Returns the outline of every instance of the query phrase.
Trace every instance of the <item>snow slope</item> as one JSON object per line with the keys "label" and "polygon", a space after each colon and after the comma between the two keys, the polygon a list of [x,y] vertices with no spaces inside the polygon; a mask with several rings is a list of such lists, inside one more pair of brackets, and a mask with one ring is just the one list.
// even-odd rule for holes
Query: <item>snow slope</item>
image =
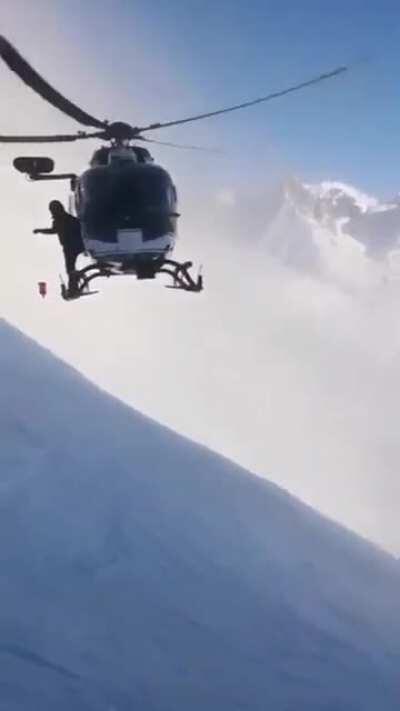
{"label": "snow slope", "polygon": [[400,573],[398,562],[316,513],[271,484],[252,475],[232,463],[154,423],[105,394],[7,324],[0,321],[0,711],[97,711],[184,711],[248,709],[252,711],[396,711],[399,707],[400,629]]}

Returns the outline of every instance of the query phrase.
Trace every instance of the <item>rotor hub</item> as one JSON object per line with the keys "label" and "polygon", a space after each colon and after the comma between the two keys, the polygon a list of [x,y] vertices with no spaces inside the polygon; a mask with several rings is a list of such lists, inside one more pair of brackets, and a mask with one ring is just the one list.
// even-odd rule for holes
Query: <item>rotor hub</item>
{"label": "rotor hub", "polygon": [[113,122],[107,126],[105,132],[105,136],[107,140],[114,140],[118,142],[126,141],[131,140],[137,137],[138,133],[138,129],[135,128],[126,123],[122,122]]}

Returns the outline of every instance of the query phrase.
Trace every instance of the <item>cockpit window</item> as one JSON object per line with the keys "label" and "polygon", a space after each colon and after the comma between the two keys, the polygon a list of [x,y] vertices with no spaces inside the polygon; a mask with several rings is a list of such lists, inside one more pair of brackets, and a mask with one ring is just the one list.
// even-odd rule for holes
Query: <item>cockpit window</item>
{"label": "cockpit window", "polygon": [[124,148],[110,149],[108,156],[108,165],[118,167],[122,167],[129,166],[133,163],[137,162],[137,157],[135,152],[130,148],[126,148],[122,147]]}
{"label": "cockpit window", "polygon": [[128,146],[123,148],[107,147],[101,147],[95,151],[90,162],[91,167],[102,167],[114,163],[131,162],[135,161],[139,163],[152,163],[153,159],[150,153],[147,149],[140,146]]}
{"label": "cockpit window", "polygon": [[134,228],[143,228],[156,220],[169,218],[175,210],[173,201],[172,182],[168,174],[162,169],[154,166],[131,163],[131,166],[123,169],[113,170],[111,166],[103,169],[89,170],[82,178],[82,193],[81,212],[85,228],[89,232],[101,232],[112,229],[125,227]]}

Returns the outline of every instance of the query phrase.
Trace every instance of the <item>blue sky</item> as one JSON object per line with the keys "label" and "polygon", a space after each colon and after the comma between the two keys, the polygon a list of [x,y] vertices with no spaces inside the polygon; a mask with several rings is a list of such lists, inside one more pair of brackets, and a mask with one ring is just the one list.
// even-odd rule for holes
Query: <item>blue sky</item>
{"label": "blue sky", "polygon": [[[140,118],[163,120],[261,95],[344,63],[356,63],[351,73],[324,85],[267,105],[208,121],[206,126],[193,125],[163,133],[162,138],[187,141],[210,138],[213,145],[221,145],[235,161],[243,159],[240,147],[251,157],[256,153],[267,162],[270,156],[286,169],[315,179],[329,177],[346,180],[382,194],[397,192],[400,185],[398,168],[400,112],[399,60],[400,22],[400,5],[393,1],[337,1],[333,3],[313,0],[270,2],[255,0],[251,3],[207,0],[159,0],[153,3],[118,0],[112,3],[100,0],[82,5],[74,0],[65,5],[65,24],[71,24],[71,8],[80,6],[81,26],[70,28],[94,60],[102,53],[98,40],[107,37],[105,58],[113,57],[124,78],[131,77],[132,84],[142,81],[160,97],[156,116],[141,107]],[[149,68],[154,58],[176,76],[177,84],[169,102],[168,88],[154,74],[149,76]],[[141,58],[139,77],[135,76],[136,48],[138,43],[145,49],[147,62]],[[230,170],[229,157],[225,165],[216,165],[216,170]]]}
{"label": "blue sky", "polygon": [[[11,37],[21,50],[29,43],[29,58],[51,81],[59,80],[59,89],[101,117],[122,118],[135,122],[167,120],[252,98],[308,78],[342,64],[356,63],[351,73],[293,96],[231,115],[158,133],[160,139],[219,146],[225,151],[224,157],[208,158],[161,149],[162,158],[177,170],[180,179],[205,170],[216,183],[235,183],[264,180],[277,172],[292,173],[311,179],[333,178],[354,183],[367,190],[389,196],[399,190],[400,178],[398,169],[400,112],[399,58],[400,6],[395,0],[331,2],[310,0],[234,2],[230,0],[159,0],[149,3],[144,0],[93,0],[83,3],[79,0],[37,0],[33,9],[17,0],[9,4]],[[48,119],[62,126],[53,109]],[[47,19],[46,38],[42,33],[44,15]],[[28,33],[26,13],[30,12],[29,29],[37,30]],[[63,62],[62,73],[53,70]],[[7,34],[4,18],[2,31]]]}

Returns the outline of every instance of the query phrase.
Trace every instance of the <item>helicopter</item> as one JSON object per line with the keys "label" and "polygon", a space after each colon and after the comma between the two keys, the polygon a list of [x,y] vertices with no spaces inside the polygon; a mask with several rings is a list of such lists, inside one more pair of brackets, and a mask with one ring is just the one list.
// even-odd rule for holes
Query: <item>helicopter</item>
{"label": "helicopter", "polygon": [[79,176],[74,173],[54,173],[54,161],[46,156],[18,157],[13,162],[15,169],[33,181],[54,180],[69,180],[70,187],[69,213],[79,220],[85,253],[92,259],[91,263],[73,274],[73,289],[70,282],[61,284],[61,295],[66,301],[97,292],[91,291],[91,283],[95,278],[122,275],[133,275],[140,279],[153,279],[159,274],[167,274],[173,280],[169,287],[195,293],[203,290],[203,279],[201,273],[195,278],[190,274],[191,261],[181,263],[171,258],[176,243],[178,214],[177,191],[170,174],[162,167],[156,164],[147,148],[137,145],[138,141],[180,147],[186,147],[155,140],[142,134],[224,114],[278,98],[335,77],[348,70],[349,66],[342,66],[290,87],[246,102],[180,119],[150,124],[140,127],[120,121],[99,120],[66,98],[48,83],[21,55],[7,39],[0,35],[0,57],[23,82],[50,104],[83,126],[97,130],[93,131],[80,130],[73,134],[0,136],[0,143],[64,143],[92,139],[104,141],[108,144],[95,150],[88,168]]}

